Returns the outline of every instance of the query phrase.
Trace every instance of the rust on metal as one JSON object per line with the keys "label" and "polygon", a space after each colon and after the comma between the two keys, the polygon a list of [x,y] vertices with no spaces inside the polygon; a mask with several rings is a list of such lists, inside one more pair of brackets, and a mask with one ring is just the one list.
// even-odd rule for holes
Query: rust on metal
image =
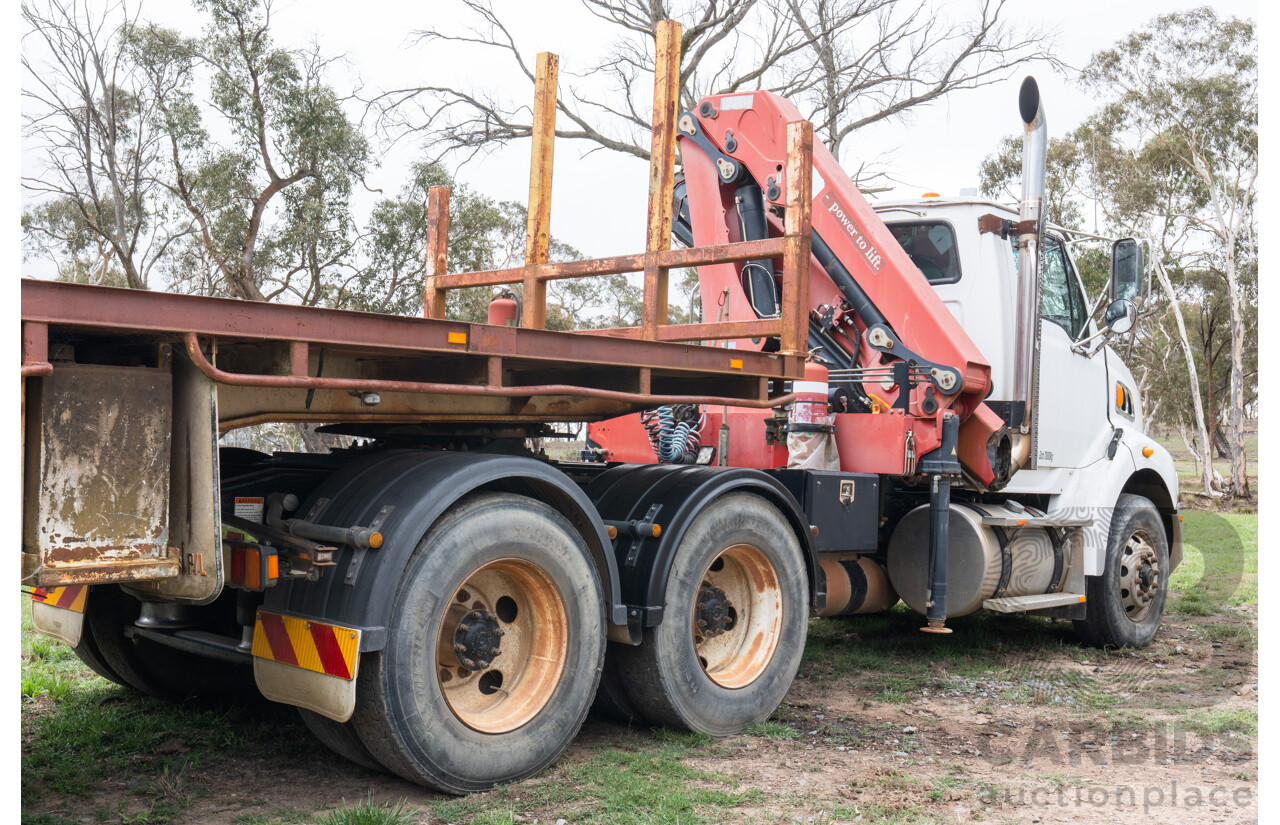
{"label": "rust on metal", "polygon": [[807,354],[809,290],[809,264],[811,253],[812,165],[813,128],[809,121],[787,123],[786,207],[784,222],[786,247],[783,258],[783,323],[781,351],[793,355]]}
{"label": "rust on metal", "polygon": [[168,516],[172,414],[172,380],[169,371],[150,368],[73,364],[59,367],[42,382],[40,411],[40,438],[36,448],[39,472],[33,475],[35,489],[24,519],[22,550],[39,556],[41,585],[133,580],[177,568],[169,558]]}
{"label": "rust on metal", "polygon": [[290,374],[296,377],[304,377],[308,375],[309,348],[309,343],[296,341],[290,343]]}
{"label": "rust on metal", "polygon": [[[546,331],[432,320],[409,317],[258,302],[249,306],[239,299],[214,298],[23,279],[22,286],[22,318],[70,329],[112,331],[125,335],[154,334],[173,335],[177,341],[188,331],[206,337],[244,341],[308,341],[330,349],[342,347],[389,355],[415,355],[444,352],[456,354],[460,347],[448,343],[448,332],[468,333],[467,352],[513,358],[610,366],[619,364],[697,372],[722,371],[723,353],[707,348],[574,335]],[[804,368],[774,354],[740,351],[737,357],[744,359],[744,373],[801,378]]]}
{"label": "rust on metal", "polygon": [[696,654],[708,678],[725,688],[736,689],[749,685],[764,673],[780,640],[783,616],[782,589],[775,569],[760,549],[750,544],[736,544],[722,551],[703,575],[691,616],[691,628]]}
{"label": "rust on metal", "polygon": [[444,319],[446,308],[446,293],[438,284],[447,271],[447,254],[449,227],[449,206],[450,190],[445,186],[432,186],[428,191],[427,228],[427,245],[424,270],[425,278],[423,315],[427,318]]}
{"label": "rust on metal", "polygon": [[48,329],[47,324],[36,322],[25,322],[22,326],[22,358],[21,377],[47,376],[51,373],[52,367],[48,359]]}
{"label": "rust on metal", "polygon": [[540,330],[545,327],[546,281],[540,278],[537,266],[548,263],[550,239],[550,216],[559,58],[554,53],[544,52],[537,55],[534,110],[531,131],[532,140],[526,244],[521,326]]}
{"label": "rust on metal", "polygon": [[648,214],[644,276],[644,301],[642,315],[642,338],[657,341],[659,327],[668,324],[668,269],[659,262],[658,253],[670,249],[674,179],[675,126],[679,96],[680,58],[680,24],[673,20],[663,20],[657,24],[656,39],[652,135],[650,158]]}
{"label": "rust on metal", "polygon": [[[534,717],[552,700],[566,664],[570,628],[563,599],[551,578],[541,568],[525,560],[510,558],[493,561],[470,574],[446,605],[436,643],[436,676],[442,694],[453,711],[469,728],[494,735],[517,729]],[[504,600],[515,603],[509,613],[500,602]],[[501,690],[492,689],[494,670],[501,677],[495,681]]]}
{"label": "rust on metal", "polygon": [[[658,341],[689,341],[735,339],[755,337],[772,337],[780,334],[781,326],[780,318],[743,321],[715,322],[661,326],[658,331]],[[638,328],[611,328],[592,330],[574,331],[585,335],[590,334],[639,339],[642,331]],[[741,354],[739,350],[722,350],[722,352],[733,352],[736,357]]]}
{"label": "rust on metal", "polygon": [[794,393],[774,398],[752,399],[689,395],[654,395],[561,384],[525,385],[505,387],[482,384],[463,384],[375,379],[252,374],[227,372],[214,366],[202,352],[196,333],[187,333],[185,337],[187,353],[200,371],[213,381],[234,386],[300,389],[324,389],[354,392],[388,392],[499,397],[561,396],[604,399],[650,406],[680,403],[690,404],[727,405],[757,408],[767,408],[794,400]]}

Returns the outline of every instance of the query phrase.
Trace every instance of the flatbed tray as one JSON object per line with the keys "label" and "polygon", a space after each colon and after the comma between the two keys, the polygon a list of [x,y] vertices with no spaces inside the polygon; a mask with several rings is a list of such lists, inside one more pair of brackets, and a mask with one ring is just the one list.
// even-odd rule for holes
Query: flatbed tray
{"label": "flatbed tray", "polygon": [[22,283],[23,375],[45,375],[61,361],[118,364],[155,344],[185,354],[219,386],[219,422],[222,429],[269,421],[452,421],[535,422],[599,420],[673,402],[765,407],[786,402],[783,380],[803,376],[803,357],[700,345],[531,329],[24,279]]}

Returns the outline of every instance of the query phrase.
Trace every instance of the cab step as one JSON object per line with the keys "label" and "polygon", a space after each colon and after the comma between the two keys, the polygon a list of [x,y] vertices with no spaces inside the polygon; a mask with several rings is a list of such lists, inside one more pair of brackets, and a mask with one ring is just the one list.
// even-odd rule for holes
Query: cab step
{"label": "cab step", "polygon": [[983,525],[1016,528],[1043,528],[1047,527],[1068,528],[1088,526],[1094,522],[1092,518],[1050,514],[1039,516],[1029,514],[1019,517],[993,516],[989,515],[982,517]]}
{"label": "cab step", "polygon": [[988,599],[983,602],[983,609],[999,613],[1015,613],[1074,605],[1084,603],[1086,599],[1084,594],[1060,593],[1046,594]]}

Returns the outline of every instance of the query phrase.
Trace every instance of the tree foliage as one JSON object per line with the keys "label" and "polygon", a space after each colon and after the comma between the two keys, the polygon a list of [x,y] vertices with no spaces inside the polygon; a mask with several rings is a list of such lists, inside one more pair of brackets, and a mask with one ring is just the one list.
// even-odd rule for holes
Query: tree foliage
{"label": "tree foliage", "polygon": [[[1243,424],[1246,410],[1256,403],[1257,238],[1254,230],[1257,164],[1257,62],[1252,22],[1222,18],[1208,7],[1161,16],[1092,58],[1081,80],[1099,99],[1100,109],[1065,137],[1049,141],[1046,202],[1049,220],[1077,229],[1090,207],[1102,211],[1108,232],[1146,239],[1159,291],[1148,297],[1143,312],[1147,322],[1137,335],[1131,359],[1149,413],[1186,431],[1189,421],[1201,455],[1206,491],[1213,481],[1208,459],[1214,447],[1233,458],[1232,491],[1248,497]],[[980,167],[983,194],[994,196],[1015,194],[1020,176],[1019,140],[1010,137]],[[1106,273],[1093,266],[1099,289]]]}
{"label": "tree foliage", "polygon": [[[1257,245],[1254,224],[1258,164],[1256,43],[1252,21],[1223,19],[1207,6],[1179,14],[1163,15],[1093,58],[1083,75],[1105,104],[1083,127],[1108,149],[1098,154],[1098,172],[1107,216],[1121,228],[1150,237],[1160,258],[1173,258],[1180,269],[1202,271],[1220,279],[1224,287],[1230,340],[1229,427],[1228,443],[1232,460],[1231,491],[1249,498],[1244,422],[1250,393],[1245,386],[1255,380],[1247,365],[1250,308],[1257,300],[1248,283],[1249,271],[1256,271]],[[1181,303],[1171,280],[1161,277],[1171,309],[1176,313]],[[1190,334],[1178,336],[1189,366],[1195,358]],[[1201,450],[1208,452],[1207,424],[1201,427]],[[1213,384],[1212,368],[1204,380]],[[1199,393],[1192,398],[1200,407]]]}
{"label": "tree foliage", "polygon": [[[145,72],[156,101],[155,123],[168,140],[170,168],[164,184],[197,225],[200,251],[189,251],[184,260],[213,267],[214,273],[174,272],[179,280],[197,279],[197,286],[252,300],[266,300],[288,295],[305,304],[325,303],[340,287],[354,233],[348,202],[353,183],[362,177],[368,162],[368,141],[343,108],[343,101],[325,79],[326,60],[315,50],[299,53],[275,46],[270,29],[272,8],[269,0],[196,0],[195,5],[210,18],[204,36],[192,39],[152,24],[141,28],[132,39],[132,53]],[[207,105],[201,105],[192,89],[201,78],[207,82]]]}

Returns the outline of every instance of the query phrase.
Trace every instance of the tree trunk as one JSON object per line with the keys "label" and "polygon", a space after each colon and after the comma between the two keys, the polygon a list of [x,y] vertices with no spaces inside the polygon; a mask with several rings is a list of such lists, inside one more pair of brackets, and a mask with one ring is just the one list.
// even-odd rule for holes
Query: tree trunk
{"label": "tree trunk", "polygon": [[1244,364],[1243,360],[1245,325],[1243,306],[1236,271],[1236,264],[1233,248],[1227,249],[1226,272],[1231,328],[1230,427],[1231,467],[1232,485],[1237,495],[1246,499],[1253,499],[1248,483],[1247,466],[1248,460],[1244,424]]}
{"label": "tree trunk", "polygon": [[300,423],[294,425],[302,441],[304,452],[311,453],[327,454],[339,445],[339,436],[317,432],[318,424],[308,423]]}
{"label": "tree trunk", "polygon": [[1216,498],[1220,495],[1213,487],[1212,446],[1207,429],[1202,401],[1198,389],[1200,385],[1199,381],[1195,355],[1190,344],[1178,298],[1162,262],[1158,259],[1152,262],[1158,279],[1170,302],[1190,378],[1191,393],[1197,428],[1200,440],[1202,480],[1205,493]]}

